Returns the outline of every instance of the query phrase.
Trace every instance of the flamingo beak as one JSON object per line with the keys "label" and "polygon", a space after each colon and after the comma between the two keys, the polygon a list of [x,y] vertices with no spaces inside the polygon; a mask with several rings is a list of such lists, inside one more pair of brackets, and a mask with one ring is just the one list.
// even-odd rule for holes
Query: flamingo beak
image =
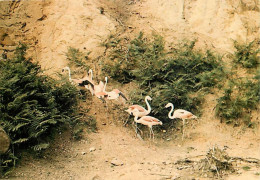
{"label": "flamingo beak", "polygon": [[132,112],[128,109],[126,110],[125,111],[131,115],[132,115]]}
{"label": "flamingo beak", "polygon": [[123,93],[120,92],[119,95],[123,97],[127,102],[128,100]]}

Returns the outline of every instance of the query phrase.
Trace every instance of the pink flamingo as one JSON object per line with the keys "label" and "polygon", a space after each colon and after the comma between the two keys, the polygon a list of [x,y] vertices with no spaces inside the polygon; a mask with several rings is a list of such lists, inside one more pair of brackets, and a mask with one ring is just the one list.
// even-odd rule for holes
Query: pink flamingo
{"label": "pink flamingo", "polygon": [[147,115],[151,112],[151,107],[149,103],[148,102],[149,99],[151,102],[152,98],[150,96],[146,96],[145,98],[146,106],[147,104],[147,109],[146,109],[143,107],[139,105],[134,105],[128,106],[130,107],[126,110],[124,110],[130,114],[130,115],[133,114],[135,116],[141,117]]}
{"label": "pink flamingo", "polygon": [[182,119],[183,123],[183,130],[182,141],[184,138],[184,132],[185,120],[188,119],[195,119],[198,117],[194,115],[190,112],[182,109],[176,109],[173,114],[174,115],[171,115],[173,111],[174,107],[175,106],[171,103],[169,103],[165,106],[166,108],[171,107],[171,109],[169,113],[168,112],[168,116],[170,119],[174,119],[177,118]]}
{"label": "pink flamingo", "polygon": [[[138,115],[137,113],[134,119],[134,120],[136,123],[140,123],[149,127],[150,137],[151,140],[151,133],[153,136],[153,141],[154,139],[154,133],[152,127],[154,125],[162,125],[163,123],[158,119],[151,116],[143,116],[139,119],[138,120]],[[135,110],[133,111],[137,111],[139,110]]]}
{"label": "pink flamingo", "polygon": [[[103,90],[103,92],[107,93],[108,97],[107,95],[107,99],[111,99],[110,100],[119,98],[119,96],[122,96],[126,101],[127,99],[123,93],[119,90],[117,89],[113,89],[112,91],[108,92],[106,90],[106,86],[105,86]],[[108,79],[106,76],[106,80],[105,78],[106,81],[106,85],[107,83]]]}
{"label": "pink flamingo", "polygon": [[[91,68],[88,72],[88,76],[86,77],[86,81],[87,80],[93,84],[94,84],[93,77],[93,72]],[[88,85],[84,87],[89,90],[90,90],[91,94],[94,95],[94,90],[90,84],[88,84]]]}
{"label": "pink flamingo", "polygon": [[108,96],[106,92],[105,93],[105,89],[107,84],[107,77],[105,77],[105,79],[106,83],[104,84],[101,80],[98,85],[96,85],[92,82],[88,80],[86,80],[85,87],[87,89],[91,89],[89,88],[93,89],[93,93],[96,97],[100,99],[104,102],[105,102],[104,98],[106,98]]}
{"label": "pink flamingo", "polygon": [[71,84],[80,86],[84,86],[87,80],[88,82],[88,79],[86,79],[86,76],[81,79],[77,79],[71,78],[71,71],[69,67],[67,66],[63,68],[62,71],[63,73],[66,69],[68,71],[69,75],[69,80],[71,83]]}
{"label": "pink flamingo", "polygon": [[[143,107],[139,105],[134,105],[128,106],[130,107],[126,110],[125,111],[129,113],[131,116],[133,113],[133,117],[134,116],[140,117],[148,115],[151,111],[151,107],[149,103],[148,104],[148,100],[150,101],[153,99],[149,96],[147,96],[146,95],[145,100],[147,107],[147,109],[146,109]],[[136,125],[136,135],[137,133],[137,129],[140,129],[137,126],[137,122]]]}
{"label": "pink flamingo", "polygon": [[127,102],[127,99],[125,95],[119,90],[118,89],[114,89],[110,92],[107,92],[108,96],[108,99],[118,99],[121,95]]}

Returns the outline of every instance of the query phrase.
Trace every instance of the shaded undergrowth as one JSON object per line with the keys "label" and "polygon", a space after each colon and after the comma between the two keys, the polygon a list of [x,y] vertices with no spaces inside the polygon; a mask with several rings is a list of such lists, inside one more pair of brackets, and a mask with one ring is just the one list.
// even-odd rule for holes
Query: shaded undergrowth
{"label": "shaded undergrowth", "polygon": [[74,126],[79,123],[78,119],[82,116],[78,112],[79,98],[78,91],[68,80],[61,77],[57,79],[53,79],[43,74],[39,65],[34,63],[29,59],[25,58],[26,50],[26,45],[19,45],[16,50],[14,58],[3,61],[0,62],[0,125],[8,134],[11,140],[11,145],[9,151],[1,156],[0,163],[2,173],[6,173],[10,167],[14,167],[21,156],[21,152],[24,150],[39,152],[49,147],[50,143],[54,137],[56,133],[61,132],[64,126],[62,125]]}
{"label": "shaded undergrowth", "polygon": [[110,40],[103,44],[109,49],[108,52],[108,59],[103,62],[103,71],[116,80],[122,83],[134,82],[139,86],[130,93],[132,103],[140,104],[145,106],[144,102],[144,98],[147,94],[153,98],[151,103],[152,107],[152,114],[164,122],[166,128],[170,125],[167,124],[171,122],[167,116],[169,110],[165,109],[165,105],[169,102],[173,103],[176,108],[181,108],[199,114],[199,107],[203,100],[203,94],[209,92],[211,87],[213,87],[225,77],[225,73],[222,65],[221,57],[208,50],[204,51],[198,50],[195,47],[195,41],[187,41],[179,44],[175,47],[165,48],[165,42],[161,36],[154,34],[151,39],[145,38],[142,32],[139,36],[126,43],[124,38],[118,38],[111,36]]}
{"label": "shaded undergrowth", "polygon": [[[156,34],[148,38],[141,32],[136,38],[130,39],[126,37],[111,36],[102,44],[106,47],[107,59],[103,61],[103,71],[118,82],[123,83],[135,82],[138,87],[127,93],[130,95],[131,103],[136,103],[145,106],[144,99],[145,95],[150,95],[153,99],[151,103],[152,107],[152,114],[164,122],[165,127],[171,127],[168,123],[172,123],[167,116],[168,110],[163,107],[169,102],[174,104],[175,108],[185,109],[199,116],[200,112],[200,106],[206,93],[213,93],[217,91],[223,92],[223,96],[218,97],[216,109],[216,116],[220,117],[221,121],[239,126],[243,121],[248,127],[253,127],[251,112],[256,109],[259,103],[259,83],[259,69],[257,72],[257,67],[259,67],[259,60],[257,56],[259,52],[256,40],[247,44],[234,42],[234,46],[236,49],[232,58],[234,63],[231,69],[224,64],[221,56],[209,50],[200,50],[195,48],[196,41],[184,41],[176,45],[165,48],[165,43],[162,37]],[[239,75],[240,69],[248,69],[249,75],[242,77]]]}

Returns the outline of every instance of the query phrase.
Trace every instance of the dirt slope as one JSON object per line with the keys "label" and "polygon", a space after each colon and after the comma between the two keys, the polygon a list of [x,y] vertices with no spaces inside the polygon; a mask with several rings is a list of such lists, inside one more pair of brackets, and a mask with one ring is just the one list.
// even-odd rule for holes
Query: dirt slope
{"label": "dirt slope", "polygon": [[[259,35],[259,4],[253,0],[234,1],[230,0],[221,1],[215,0],[210,1],[204,0],[193,1],[189,0],[128,0],[124,1],[118,0],[79,0],[75,1],[69,0],[63,0],[58,1],[50,0],[46,1],[31,1],[12,4],[11,10],[9,4],[2,5],[1,30],[9,35],[1,36],[1,51],[6,50],[11,54],[13,49],[17,43],[16,39],[29,43],[31,47],[29,53],[51,74],[67,65],[65,53],[70,45],[83,51],[91,51],[89,62],[94,70],[99,70],[98,58],[103,55],[105,49],[99,45],[111,33],[126,34],[133,36],[141,30],[148,34],[153,31],[160,32],[168,43],[176,42],[184,38],[198,38],[197,46],[202,47],[207,46],[223,53],[232,52],[232,40],[251,41]],[[72,142],[68,132],[60,135],[51,149],[46,153],[42,159],[34,159],[26,155],[21,164],[8,178],[13,179],[112,179],[156,179],[186,179],[199,178],[199,174],[184,166],[180,168],[176,162],[187,157],[193,157],[206,154],[208,150],[215,145],[221,148],[227,147],[227,153],[233,157],[251,157],[260,159],[260,128],[252,130],[230,127],[220,123],[214,116],[214,109],[216,102],[214,95],[209,95],[203,108],[204,113],[193,130],[189,123],[186,127],[191,136],[182,142],[180,130],[167,141],[159,138],[154,143],[150,143],[145,135],[145,141],[140,141],[135,135],[132,127],[124,127],[122,123],[117,121],[120,116],[121,112],[104,108],[102,104],[94,98],[90,105],[92,115],[96,117],[98,124],[98,133],[85,133],[83,139],[79,142]],[[259,179],[260,169],[254,163],[248,164],[241,161],[237,163],[237,173],[225,177],[225,179]],[[245,166],[251,166],[250,170],[246,171],[241,168]],[[212,179],[208,175],[203,175],[202,179]],[[258,114],[256,114],[255,121],[259,123]],[[5,37],[10,37],[11,41],[7,41]],[[119,164],[117,167],[111,163]]]}

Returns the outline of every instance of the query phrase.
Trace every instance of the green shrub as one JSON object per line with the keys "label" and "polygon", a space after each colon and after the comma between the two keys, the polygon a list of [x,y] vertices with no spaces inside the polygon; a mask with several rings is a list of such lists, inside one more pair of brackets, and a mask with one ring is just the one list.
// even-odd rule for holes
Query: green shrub
{"label": "green shrub", "polygon": [[258,43],[256,39],[255,41],[253,41],[248,44],[243,44],[239,43],[236,41],[234,42],[234,46],[236,49],[236,51],[234,55],[233,61],[242,65],[243,67],[248,68],[256,68],[259,64],[259,57],[257,57],[257,56],[260,51],[259,46],[259,41]]}
{"label": "green shrub", "polygon": [[[230,123],[236,125],[241,125],[241,119],[243,123],[249,127],[255,127],[251,120],[251,111],[256,110],[258,105],[260,101],[260,69],[256,70],[250,71],[250,76],[248,73],[246,77],[236,78],[241,76],[239,71],[231,71],[227,85],[224,90],[224,94],[218,99],[216,109],[216,115],[221,118],[221,121],[225,121],[226,123]],[[259,49],[257,49],[257,42],[256,40],[246,44],[240,44],[235,41],[234,46],[236,49],[235,55],[233,58],[233,62],[240,64],[245,68],[257,68],[259,65],[259,61],[257,55],[259,53]]]}
{"label": "green shrub", "polygon": [[79,67],[85,69],[83,70],[88,70],[89,68],[89,66],[87,64],[88,59],[89,61],[89,57],[88,57],[91,52],[89,52],[85,54],[78,49],[71,47],[69,47],[67,52],[66,53],[67,60],[69,61],[69,65],[76,65],[76,67]]}
{"label": "green shrub", "polygon": [[78,93],[75,87],[73,86],[66,79],[54,80],[47,76],[43,75],[39,65],[31,62],[30,59],[25,59],[26,45],[19,45],[16,50],[16,56],[12,59],[0,62],[0,124],[8,134],[11,140],[11,148],[8,153],[2,156],[1,157],[0,165],[3,169],[5,171],[16,164],[16,160],[20,157],[19,153],[21,149],[31,149],[34,151],[39,151],[48,148],[52,135],[59,131],[59,127],[65,123],[70,123],[74,121],[77,114],[78,97]]}
{"label": "green shrub", "polygon": [[217,116],[218,116],[227,123],[232,123],[236,125],[240,125],[241,124],[240,119],[242,119],[245,124],[249,127],[253,127],[253,125],[251,121],[251,110],[256,110],[260,100],[260,85],[259,87],[260,82],[259,73],[257,73],[255,77],[253,79],[243,78],[232,80],[229,81],[228,86],[224,91],[224,95],[218,99],[216,108],[216,112]]}
{"label": "green shrub", "polygon": [[193,112],[198,113],[200,105],[202,101],[202,92],[209,92],[209,87],[212,87],[225,77],[225,76],[221,62],[221,58],[208,51],[204,52],[194,49],[195,41],[185,42],[170,50],[165,50],[165,44],[162,37],[154,34],[151,39],[145,38],[142,32],[138,37],[132,40],[128,44],[113,40],[113,42],[117,42],[108,53],[109,60],[105,61],[103,70],[113,78],[122,83],[133,81],[140,87],[130,93],[131,99],[133,103],[137,103],[145,106],[144,101],[144,96],[149,95],[153,98],[152,102],[152,114],[158,118],[165,122],[165,128],[170,121],[167,116],[169,109],[164,108],[168,102],[172,102],[176,108],[182,108]]}

